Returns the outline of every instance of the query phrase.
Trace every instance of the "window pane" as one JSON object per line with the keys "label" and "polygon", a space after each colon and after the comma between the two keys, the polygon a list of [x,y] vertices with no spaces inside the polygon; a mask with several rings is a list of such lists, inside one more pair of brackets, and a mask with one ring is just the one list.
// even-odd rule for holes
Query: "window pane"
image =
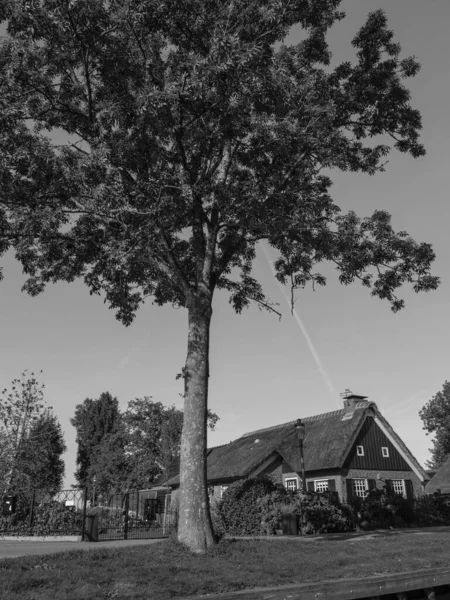
{"label": "window pane", "polygon": [[328,480],[318,480],[314,482],[315,484],[315,491],[319,493],[325,492],[328,491],[329,487]]}
{"label": "window pane", "polygon": [[353,492],[355,496],[361,497],[365,497],[367,494],[367,480],[363,479],[353,479]]}
{"label": "window pane", "polygon": [[298,489],[297,480],[296,478],[292,478],[290,479],[286,479],[285,482],[286,489],[290,491],[295,491]]}
{"label": "window pane", "polygon": [[406,496],[405,491],[404,480],[392,480],[391,485],[392,483],[392,489],[394,493]]}

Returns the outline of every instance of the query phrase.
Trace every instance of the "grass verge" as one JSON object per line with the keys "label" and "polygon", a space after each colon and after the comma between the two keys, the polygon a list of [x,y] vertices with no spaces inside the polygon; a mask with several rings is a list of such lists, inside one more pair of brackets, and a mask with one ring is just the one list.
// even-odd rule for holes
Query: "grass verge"
{"label": "grass verge", "polygon": [[122,548],[100,548],[87,551],[79,550],[49,555],[0,560],[0,598],[11,600],[44,600],[141,599],[164,600],[181,596],[216,593],[260,586],[273,586],[297,582],[302,583],[334,579],[393,573],[450,566],[450,530],[429,533],[343,540],[324,537],[319,541],[307,542],[292,540],[224,540],[205,556],[192,555],[172,539],[153,545]]}

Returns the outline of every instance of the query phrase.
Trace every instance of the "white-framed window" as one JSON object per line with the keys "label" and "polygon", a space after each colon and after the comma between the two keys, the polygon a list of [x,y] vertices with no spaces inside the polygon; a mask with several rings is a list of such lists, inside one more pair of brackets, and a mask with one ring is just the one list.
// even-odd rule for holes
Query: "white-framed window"
{"label": "white-framed window", "polygon": [[357,456],[364,456],[364,449],[362,445],[358,445],[356,446],[357,452]]}
{"label": "white-framed window", "polygon": [[328,479],[324,479],[322,480],[314,480],[314,488],[316,492],[320,493],[325,492],[329,490],[329,486]]}
{"label": "white-framed window", "polygon": [[229,486],[227,485],[222,485],[220,491],[220,497],[222,498],[224,493]]}
{"label": "white-framed window", "polygon": [[289,478],[285,479],[285,486],[288,491],[296,491],[298,488],[298,480],[295,476],[294,478]]}
{"label": "white-framed window", "polygon": [[385,457],[389,457],[389,448],[387,447],[382,447],[382,456]]}
{"label": "white-framed window", "polygon": [[405,497],[406,497],[406,493],[405,484],[404,480],[391,480],[392,490],[394,493],[399,494]]}
{"label": "white-framed window", "polygon": [[366,479],[354,479],[352,480],[353,488],[353,492],[354,496],[362,497],[363,498],[367,495],[368,489],[368,483]]}

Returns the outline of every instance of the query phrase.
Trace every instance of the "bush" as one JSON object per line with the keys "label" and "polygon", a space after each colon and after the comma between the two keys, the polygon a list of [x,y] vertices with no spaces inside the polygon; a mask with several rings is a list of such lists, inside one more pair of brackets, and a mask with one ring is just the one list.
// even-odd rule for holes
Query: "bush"
{"label": "bush", "polygon": [[298,529],[304,534],[311,534],[333,532],[345,532],[351,529],[349,512],[341,506],[336,495],[329,493],[320,494],[311,492],[304,493],[287,491],[283,488],[278,488],[271,480],[252,479],[237,482],[228,488],[224,494],[223,499],[212,506],[211,514],[215,533],[220,537],[226,533],[232,535],[274,535],[281,526],[283,514],[295,514],[297,518]]}
{"label": "bush", "polygon": [[300,506],[301,512],[297,509],[296,513],[299,517],[301,521],[301,530],[302,534],[332,533],[340,533],[352,530],[350,514],[348,510],[341,505],[337,496],[332,493],[322,493],[308,492],[298,494],[299,499],[297,502]]}
{"label": "bush", "polygon": [[257,535],[261,533],[262,510],[261,499],[268,494],[276,490],[276,484],[269,478],[257,478],[238,481],[230,485],[224,493],[222,500],[217,503],[217,508],[220,512],[220,520],[218,526],[223,528],[226,533],[233,535]]}
{"label": "bush", "polygon": [[421,525],[433,525],[450,524],[450,495],[443,495],[423,496],[415,497],[412,502],[405,498],[400,494],[396,494],[385,487],[381,490],[377,489],[369,491],[366,498],[353,498],[352,505],[356,521],[362,529],[372,529],[380,527],[405,525],[414,523]]}
{"label": "bush", "polygon": [[48,535],[67,534],[80,535],[82,527],[82,512],[71,507],[67,507],[61,502],[54,501],[35,507],[32,531],[35,536]]}
{"label": "bush", "polygon": [[414,501],[414,519],[418,525],[426,526],[441,525],[450,525],[450,494],[443,494],[435,493],[435,494],[416,497]]}
{"label": "bush", "polygon": [[0,516],[0,535],[28,535],[28,525],[29,523],[28,518],[18,519],[17,515],[15,514],[8,516]]}
{"label": "bush", "polygon": [[16,513],[10,516],[0,517],[0,532],[4,535],[31,535],[42,536],[46,535],[71,534],[77,535],[81,533],[82,515],[81,511],[76,511],[60,502],[54,501],[47,503],[35,506],[31,531],[29,528],[29,514]]}

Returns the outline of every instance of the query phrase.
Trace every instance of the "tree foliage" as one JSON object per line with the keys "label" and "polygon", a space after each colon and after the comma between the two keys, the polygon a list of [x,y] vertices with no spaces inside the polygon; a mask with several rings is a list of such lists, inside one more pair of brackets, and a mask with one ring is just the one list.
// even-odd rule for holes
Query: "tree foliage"
{"label": "tree foliage", "polygon": [[[160,402],[153,402],[150,396],[139,399],[131,400],[123,416],[123,420],[125,435],[125,450],[130,466],[128,478],[128,487],[135,489],[147,487],[165,473],[171,464],[180,454],[181,439],[183,423],[183,411],[174,406],[166,407]],[[216,414],[208,411],[208,426],[213,431],[219,418]]]}
{"label": "tree foliage", "polygon": [[[334,264],[343,285],[359,280],[373,295],[389,301],[395,312],[404,306],[397,290],[406,282],[417,292],[435,289],[439,281],[430,272],[434,254],[429,244],[415,242],[405,231],[395,232],[388,213],[379,209],[369,218],[341,212],[330,194],[332,169],[374,174],[384,169],[391,147],[419,158],[425,152],[419,138],[421,117],[411,104],[405,81],[420,69],[414,57],[403,58],[383,11],[372,12],[352,41],[356,60],[332,66],[326,36],[329,27],[344,17],[338,0],[22,0],[2,0],[0,19],[8,21],[8,39],[0,48],[1,105],[0,110],[0,253],[12,246],[28,277],[23,289],[35,296],[50,282],[82,278],[92,294],[102,294],[121,322],[130,325],[140,305],[150,296],[157,305],[168,303],[188,308],[189,329],[186,365],[183,371],[185,405],[182,449],[179,539],[198,552],[212,543],[205,478],[207,395],[209,371],[209,336],[214,290],[225,289],[237,313],[253,301],[271,310],[260,283],[251,275],[257,243],[265,239],[277,250],[276,277],[294,288],[326,283],[316,265],[326,260]],[[299,43],[288,47],[283,42],[291,27],[300,23],[304,35]],[[60,129],[68,135],[66,143],[54,145],[50,133]]]}
{"label": "tree foliage", "polygon": [[91,482],[92,476],[90,469],[94,456],[94,451],[104,440],[106,436],[114,433],[119,429],[120,415],[118,402],[117,398],[113,398],[109,392],[103,392],[98,399],[86,398],[84,402],[76,406],[75,415],[70,421],[76,430],[77,454],[76,462],[77,466],[75,477],[78,485],[85,486]]}
{"label": "tree foliage", "polygon": [[8,492],[17,494],[24,491],[28,496],[31,489],[42,489],[55,494],[62,486],[65,469],[64,462],[61,457],[66,450],[66,446],[60,424],[56,416],[52,414],[44,399],[44,384],[39,381],[35,374],[25,371],[20,378],[13,380],[11,390],[4,389],[0,401],[0,495]]}
{"label": "tree foliage", "polygon": [[39,382],[35,374],[24,371],[20,377],[13,380],[10,391],[6,388],[1,392],[0,406],[0,496],[9,491],[13,492],[21,473],[19,465],[22,452],[33,441],[37,426],[46,408],[44,400],[44,384]]}
{"label": "tree foliage", "polygon": [[[325,40],[326,29],[343,14],[337,11],[339,0],[253,2],[213,0],[100,2],[94,0],[29,2],[16,0],[4,6],[10,39],[2,44],[0,55],[3,99],[3,244],[14,245],[29,277],[24,289],[33,294],[41,292],[46,282],[83,276],[92,293],[103,292],[120,319],[129,324],[144,297],[151,294],[157,302],[187,305],[190,293],[200,281],[229,290],[232,303],[239,312],[251,299],[264,300],[263,291],[250,274],[256,241],[266,239],[281,252],[276,271],[283,282],[292,277],[296,286],[325,281],[312,267],[326,258],[335,263],[344,284],[359,278],[377,295],[390,300],[395,311],[403,305],[394,292],[403,282],[412,282],[416,291],[435,287],[437,281],[429,275],[432,249],[392,230],[389,215],[381,210],[363,220],[352,213],[343,216],[328,194],[331,180],[321,172],[326,168],[374,173],[383,170],[390,146],[368,141],[386,133],[398,150],[419,156],[425,153],[419,140],[420,114],[410,106],[410,94],[402,82],[420,69],[414,57],[402,59],[382,11],[373,12],[352,42],[358,60],[329,69],[331,55]],[[273,47],[299,21],[310,35],[296,46]],[[55,148],[45,131],[60,128],[72,136],[66,144]],[[233,267],[240,268],[240,279],[229,276]],[[25,125],[31,119],[35,125],[31,132]],[[376,277],[366,271],[376,265]]]}
{"label": "tree foliage", "polygon": [[[71,422],[77,430],[78,453],[77,458],[78,469],[75,475],[80,485],[86,485],[91,491],[95,477],[97,493],[108,494],[134,489],[146,489],[158,479],[179,455],[183,422],[183,411],[174,406],[166,407],[160,402],[154,402],[151,397],[137,398],[128,402],[126,411],[120,412],[117,398],[113,398],[107,391],[97,400],[86,399],[83,404],[77,406],[75,416]],[[216,414],[209,412],[208,421],[210,429],[214,429],[219,418]]]}
{"label": "tree foliage", "polygon": [[47,411],[33,423],[27,436],[20,447],[12,484],[15,491],[24,491],[29,492],[30,489],[36,489],[43,490],[52,495],[61,490],[65,472],[65,465],[62,456],[67,449],[60,423],[56,416]]}
{"label": "tree foliage", "polygon": [[429,468],[435,469],[440,467],[445,461],[450,454],[450,382],[445,381],[442,390],[436,393],[422,408],[419,415],[423,422],[424,428],[428,433],[434,433],[435,437],[432,441],[433,446],[430,450],[431,454],[431,460],[428,464]]}

